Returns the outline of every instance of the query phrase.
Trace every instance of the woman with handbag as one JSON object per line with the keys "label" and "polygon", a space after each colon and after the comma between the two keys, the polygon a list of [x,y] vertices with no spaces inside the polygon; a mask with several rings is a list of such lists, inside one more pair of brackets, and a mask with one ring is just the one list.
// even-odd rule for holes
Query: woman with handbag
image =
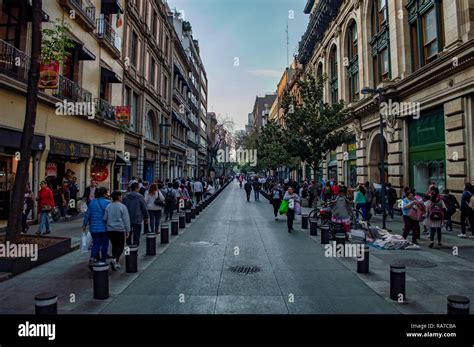
{"label": "woman with handbag", "polygon": [[290,233],[295,230],[293,228],[293,223],[295,218],[295,214],[299,214],[300,210],[301,212],[300,198],[296,193],[295,195],[294,189],[293,187],[289,187],[287,192],[285,194],[283,199],[287,201],[288,201],[287,222],[288,228],[288,232]]}
{"label": "woman with handbag", "polygon": [[38,203],[38,209],[39,219],[40,223],[38,231],[36,233],[37,235],[41,235],[44,227],[46,229],[45,234],[50,234],[51,232],[49,222],[49,214],[55,206],[52,190],[48,186],[46,181],[42,181],[40,184],[40,188],[37,199]]}
{"label": "woman with handbag", "polygon": [[407,239],[409,232],[412,231],[412,241],[414,244],[418,244],[417,240],[419,239],[420,231],[420,222],[423,221],[425,210],[423,204],[417,201],[414,197],[414,192],[409,192],[406,197],[402,201],[402,209],[404,225],[403,232],[403,238]]}
{"label": "woman with handbag", "polygon": [[150,219],[150,232],[154,233],[159,234],[159,228],[161,217],[162,209],[165,205],[165,198],[161,192],[158,188],[157,184],[152,184],[149,189],[145,193],[145,197],[144,197],[149,215]]}
{"label": "woman with handbag", "polygon": [[278,220],[278,212],[282,201],[283,195],[283,194],[280,183],[279,185],[274,186],[272,190],[272,195],[271,204],[273,205],[274,213],[275,220]]}

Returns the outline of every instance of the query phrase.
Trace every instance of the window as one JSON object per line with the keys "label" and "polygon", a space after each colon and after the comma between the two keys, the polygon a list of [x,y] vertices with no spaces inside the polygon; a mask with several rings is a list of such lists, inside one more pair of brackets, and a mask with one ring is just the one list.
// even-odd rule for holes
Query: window
{"label": "window", "polygon": [[153,11],[152,19],[152,23],[151,27],[153,34],[154,37],[156,37],[158,29],[158,19],[156,11]]}
{"label": "window", "polygon": [[331,102],[333,103],[337,103],[338,101],[338,74],[337,70],[338,66],[337,61],[337,51],[336,46],[333,46],[330,53],[330,76],[331,98]]}
{"label": "window", "polygon": [[154,115],[152,111],[149,111],[149,112],[146,118],[145,127],[145,138],[155,141],[154,128]]}
{"label": "window", "polygon": [[369,42],[371,47],[372,57],[373,88],[376,88],[381,82],[390,78],[390,68],[389,45],[389,35],[388,31],[389,27],[388,20],[388,15],[387,0],[372,0],[371,17],[371,30],[372,36]]}
{"label": "window", "polygon": [[162,94],[166,101],[167,99],[168,101],[168,77],[165,75],[164,74],[163,81],[163,87]]}
{"label": "window", "polygon": [[26,28],[26,24],[24,6],[21,6],[20,2],[7,1],[3,0],[2,4],[0,16],[0,38],[8,43],[21,50],[25,49],[19,45],[21,45],[22,31],[25,35]]}
{"label": "window", "polygon": [[166,34],[165,36],[165,48],[164,46],[165,57],[168,58],[169,54],[169,38]]}
{"label": "window", "polygon": [[358,38],[356,22],[352,21],[348,28],[347,39],[348,63],[347,69],[349,86],[349,98],[350,102],[357,101],[359,98],[359,81],[358,58]]}
{"label": "window", "polygon": [[138,36],[135,31],[132,30],[132,38],[130,48],[130,54],[131,63],[136,67],[137,67],[138,59]]}
{"label": "window", "polygon": [[153,87],[154,89],[155,85],[155,77],[156,63],[154,58],[151,58],[151,63],[149,71],[149,82]]}
{"label": "window", "polygon": [[132,94],[131,101],[131,110],[130,125],[130,129],[134,131],[137,131],[137,118],[138,112],[139,96],[137,93],[133,92]]}
{"label": "window", "polygon": [[437,58],[438,54],[443,49],[444,35],[442,4],[442,0],[415,0],[408,7],[410,31],[412,58],[413,72]]}

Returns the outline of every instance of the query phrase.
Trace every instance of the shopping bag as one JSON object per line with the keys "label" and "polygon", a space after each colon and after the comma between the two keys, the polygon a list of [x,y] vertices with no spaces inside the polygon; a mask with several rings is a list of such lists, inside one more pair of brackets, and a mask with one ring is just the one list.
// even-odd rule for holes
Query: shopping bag
{"label": "shopping bag", "polygon": [[88,252],[92,242],[92,238],[90,232],[82,232],[81,239],[81,245],[80,250],[81,248],[81,253],[86,253]]}
{"label": "shopping bag", "polygon": [[279,208],[279,212],[282,216],[282,214],[286,214],[288,211],[288,200],[283,200]]}

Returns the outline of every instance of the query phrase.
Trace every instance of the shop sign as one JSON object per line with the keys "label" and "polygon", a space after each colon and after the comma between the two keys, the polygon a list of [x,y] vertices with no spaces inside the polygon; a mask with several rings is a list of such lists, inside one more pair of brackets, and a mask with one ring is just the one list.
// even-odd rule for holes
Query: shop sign
{"label": "shop sign", "polygon": [[115,159],[115,151],[111,149],[107,148],[99,147],[94,147],[94,159],[102,160],[107,161],[114,161]]}
{"label": "shop sign", "polygon": [[52,61],[47,64],[42,63],[40,66],[39,89],[57,89],[59,81],[59,75],[60,65],[58,61]]}
{"label": "shop sign", "polygon": [[130,106],[116,106],[116,110],[115,114],[117,123],[122,124],[126,126],[129,126],[130,112]]}
{"label": "shop sign", "polygon": [[109,175],[109,171],[107,167],[107,165],[99,164],[97,165],[96,165],[91,169],[91,173],[92,179],[98,182],[103,182],[107,179]]}
{"label": "shop sign", "polygon": [[80,143],[61,139],[51,137],[50,142],[50,154],[56,155],[60,155],[69,157],[90,158],[90,145]]}
{"label": "shop sign", "polygon": [[53,177],[57,177],[57,164],[53,162],[47,162],[46,167],[46,177],[53,176]]}

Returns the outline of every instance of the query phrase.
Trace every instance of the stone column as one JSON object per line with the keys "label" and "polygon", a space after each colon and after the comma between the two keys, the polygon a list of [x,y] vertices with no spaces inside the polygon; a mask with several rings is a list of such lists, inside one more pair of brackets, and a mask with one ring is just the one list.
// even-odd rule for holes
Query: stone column
{"label": "stone column", "polygon": [[336,150],[337,158],[337,182],[339,183],[344,182],[344,162],[343,160],[344,146],[348,146],[344,144],[345,145],[338,146]]}

